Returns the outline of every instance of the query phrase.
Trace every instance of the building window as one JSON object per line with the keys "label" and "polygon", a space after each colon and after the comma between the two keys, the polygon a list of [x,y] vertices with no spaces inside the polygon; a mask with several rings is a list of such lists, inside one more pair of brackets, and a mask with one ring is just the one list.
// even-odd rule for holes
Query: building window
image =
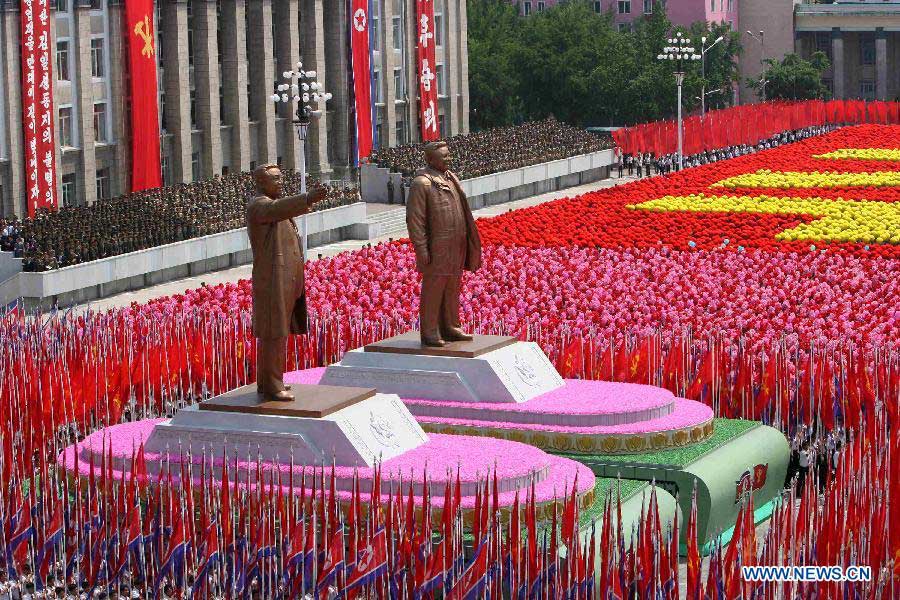
{"label": "building window", "polygon": [[[442,14],[434,14],[434,31],[435,47],[443,47],[443,18]],[[529,9],[530,13],[530,1],[529,4]]]}
{"label": "building window", "polygon": [[531,2],[526,0],[523,4],[523,14],[526,16],[530,15],[531,11]]}
{"label": "building window", "polygon": [[54,6],[55,10],[59,12],[68,12],[68,0],[54,0]]}
{"label": "building window", "polygon": [[832,55],[832,38],[830,32],[815,32],[814,43],[815,41],[815,51],[823,52],[830,60]]}
{"label": "building window", "polygon": [[727,8],[728,12],[732,12],[734,7],[734,0],[728,0],[727,4]]}
{"label": "building window", "polygon": [[405,90],[405,82],[401,68],[395,68],[393,73],[394,79],[395,100],[404,100],[406,95]]}
{"label": "building window", "polygon": [[618,14],[631,14],[631,0],[618,0]]}
{"label": "building window", "polygon": [[445,87],[445,66],[439,63],[436,68],[436,74],[437,90],[438,96],[447,96],[447,91]]}
{"label": "building window", "polygon": [[193,181],[199,181],[202,177],[200,156],[200,152],[193,152],[191,156],[192,178]]}
{"label": "building window", "polygon": [[401,114],[401,118],[396,119],[395,126],[396,144],[400,145],[406,143],[405,127],[405,123]]}
{"label": "building window", "polygon": [[373,73],[372,83],[373,91],[373,98],[375,103],[378,104],[383,102],[382,98],[382,94],[380,76],[380,71],[376,69]]}
{"label": "building window", "polygon": [[630,33],[632,30],[632,23],[628,22],[617,23],[617,30],[621,33]]}
{"label": "building window", "polygon": [[63,207],[71,207],[76,205],[76,178],[74,173],[62,175],[62,181],[61,188]]}
{"label": "building window", "polygon": [[165,132],[167,131],[167,125],[166,102],[166,96],[165,92],[159,92],[159,112],[161,117],[162,131]]}
{"label": "building window", "polygon": [[72,106],[61,106],[59,109],[59,142],[61,147],[74,147],[72,136]]}
{"label": "building window", "polygon": [[543,1],[538,1],[537,8],[538,12],[543,12],[545,9],[545,2]]}
{"label": "building window", "polygon": [[594,12],[598,13],[602,13],[603,12],[602,7],[602,2],[598,1],[594,1],[593,4]]}
{"label": "building window", "polygon": [[442,138],[446,137],[445,115],[439,114],[438,118],[439,124],[439,133]]}
{"label": "building window", "polygon": [[710,0],[710,12],[714,12],[715,10],[715,0]]}
{"label": "building window", "polygon": [[107,143],[107,137],[106,102],[98,102],[94,104],[93,113],[93,117],[94,139],[96,143]]}
{"label": "building window", "polygon": [[374,51],[380,51],[380,30],[379,26],[380,20],[380,12],[379,1],[377,0],[370,5],[372,7],[371,12],[370,35],[372,38],[372,46]]}
{"label": "building window", "polygon": [[91,41],[91,67],[92,77],[97,78],[103,78],[105,75],[104,50],[104,40],[101,38],[93,38]]}
{"label": "building window", "polygon": [[860,93],[859,91],[860,98],[867,100],[874,100],[875,94],[875,82],[872,80],[861,80],[860,83]]}
{"label": "building window", "polygon": [[861,33],[859,39],[860,51],[859,49],[860,59],[860,65],[875,65],[875,41],[874,36],[868,35],[864,33]]}
{"label": "building window", "polygon": [[164,186],[170,185],[170,177],[168,165],[168,159],[164,154],[160,159],[160,164],[162,181]]}
{"label": "building window", "polygon": [[392,45],[394,50],[401,50],[402,46],[401,44],[402,40],[401,20],[400,16],[394,16],[392,19]]}
{"label": "building window", "polygon": [[70,42],[67,40],[58,40],[56,50],[56,59],[57,79],[61,81],[70,81]]}
{"label": "building window", "polygon": [[192,128],[197,129],[196,101],[196,89],[191,89],[189,93],[190,109],[190,120]]}
{"label": "building window", "polygon": [[654,0],[643,0],[643,10],[644,14],[652,14],[653,10],[653,8]]}
{"label": "building window", "polygon": [[102,8],[102,0],[90,0],[90,9],[93,10],[101,10]]}
{"label": "building window", "polygon": [[109,168],[104,168],[96,171],[96,196],[97,200],[105,200],[110,198],[110,183]]}

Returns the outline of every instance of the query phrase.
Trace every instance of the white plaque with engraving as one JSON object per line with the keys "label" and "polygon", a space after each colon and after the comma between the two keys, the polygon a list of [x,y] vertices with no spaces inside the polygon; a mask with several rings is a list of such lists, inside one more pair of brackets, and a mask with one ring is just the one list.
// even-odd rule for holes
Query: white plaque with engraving
{"label": "white plaque with engraving", "polygon": [[339,385],[357,387],[373,387],[383,393],[396,394],[405,398],[481,403],[521,403],[558,388],[565,382],[538,346],[531,342],[518,342],[473,358],[468,358],[364,351],[359,349],[348,352],[340,362],[328,367],[320,383],[324,385]]}
{"label": "white plaque with engraving", "polygon": [[166,448],[191,446],[195,452],[202,449],[220,455],[226,448],[229,455],[235,452],[241,455],[249,451],[254,458],[258,451],[263,460],[287,463],[292,459],[296,465],[331,464],[332,458],[337,466],[373,466],[378,459],[387,460],[420,446],[428,440],[427,435],[397,395],[381,393],[321,418],[312,418],[201,410],[195,405],[178,411],[173,418],[156,426],[146,444],[146,449],[151,452],[165,452]]}

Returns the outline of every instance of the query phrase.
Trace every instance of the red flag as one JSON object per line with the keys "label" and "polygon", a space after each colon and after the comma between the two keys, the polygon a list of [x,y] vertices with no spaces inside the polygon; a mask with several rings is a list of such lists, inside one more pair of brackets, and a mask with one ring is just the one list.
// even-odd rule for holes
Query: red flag
{"label": "red flag", "polygon": [[128,60],[130,87],[131,163],[131,191],[134,192],[161,186],[159,114],[157,91],[157,62],[154,29],[154,0],[129,0],[125,3],[126,15],[126,34],[128,41]]}
{"label": "red flag", "polygon": [[437,68],[435,46],[436,46],[434,12],[433,2],[426,0],[416,0],[417,70],[417,77],[419,84],[420,108],[422,141],[432,141],[438,139],[441,135],[438,125],[438,93],[436,72]]}
{"label": "red flag", "polygon": [[697,533],[697,492],[695,487],[692,499],[691,512],[689,518],[687,533],[687,600],[700,600],[701,596],[701,559],[698,544]]}
{"label": "red flag", "polygon": [[370,62],[370,45],[369,41],[370,23],[368,4],[367,0],[351,0],[351,43],[353,78],[353,87],[355,99],[355,110],[357,153],[357,161],[367,158],[371,153],[373,141],[371,89]]}

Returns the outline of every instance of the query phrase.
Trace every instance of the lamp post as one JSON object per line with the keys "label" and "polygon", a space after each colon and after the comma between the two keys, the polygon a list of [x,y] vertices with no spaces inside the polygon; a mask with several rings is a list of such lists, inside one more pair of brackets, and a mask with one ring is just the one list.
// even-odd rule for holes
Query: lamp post
{"label": "lamp post", "polygon": [[747,29],[746,33],[752,38],[761,44],[761,54],[760,58],[761,74],[760,80],[762,85],[762,101],[765,102],[766,100],[765,84],[768,82],[764,81],[763,63],[764,64],[765,57],[764,30],[760,30],[757,35]]}
{"label": "lamp post", "polygon": [[686,62],[700,60],[701,56],[697,54],[689,38],[683,36],[682,32],[677,32],[675,37],[667,39],[668,46],[664,47],[662,52],[656,57],[660,60],[672,61],[675,65],[675,76],[677,88],[677,144],[678,166],[680,171],[683,167],[683,134],[682,111],[682,88],[685,74],[684,67]]}
{"label": "lamp post", "polygon": [[[296,71],[286,71],[282,73],[283,81],[276,86],[276,92],[270,98],[277,104],[282,104],[289,106],[296,102],[296,109],[293,121],[299,140],[299,153],[300,191],[302,195],[307,192],[306,173],[306,157],[305,144],[308,132],[312,119],[320,117],[322,113],[318,106],[332,98],[332,94],[325,92],[321,84],[316,81],[316,71],[303,71],[302,62],[298,62]],[[307,220],[304,216],[302,223],[302,253],[305,261],[307,246]]]}
{"label": "lamp post", "polygon": [[706,96],[705,89],[705,54],[717,44],[723,41],[724,37],[720,36],[708,46],[705,45],[707,40],[706,36],[701,36],[701,77],[702,81],[701,100],[701,117],[705,117]]}

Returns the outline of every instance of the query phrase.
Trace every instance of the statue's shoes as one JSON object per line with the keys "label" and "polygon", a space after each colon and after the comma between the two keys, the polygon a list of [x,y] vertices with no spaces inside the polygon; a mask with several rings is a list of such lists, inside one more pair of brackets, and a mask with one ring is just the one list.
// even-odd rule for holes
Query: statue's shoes
{"label": "statue's shoes", "polygon": [[421,338],[421,343],[423,346],[434,347],[442,347],[446,346],[446,342],[438,336],[438,338],[434,338],[423,336]]}
{"label": "statue's shoes", "polygon": [[472,341],[474,336],[468,334],[457,328],[452,328],[441,332],[442,338],[447,341]]}
{"label": "statue's shoes", "polygon": [[259,395],[264,402],[272,401],[285,402],[290,402],[294,400],[294,396],[286,390],[283,390],[276,393],[259,392]]}

